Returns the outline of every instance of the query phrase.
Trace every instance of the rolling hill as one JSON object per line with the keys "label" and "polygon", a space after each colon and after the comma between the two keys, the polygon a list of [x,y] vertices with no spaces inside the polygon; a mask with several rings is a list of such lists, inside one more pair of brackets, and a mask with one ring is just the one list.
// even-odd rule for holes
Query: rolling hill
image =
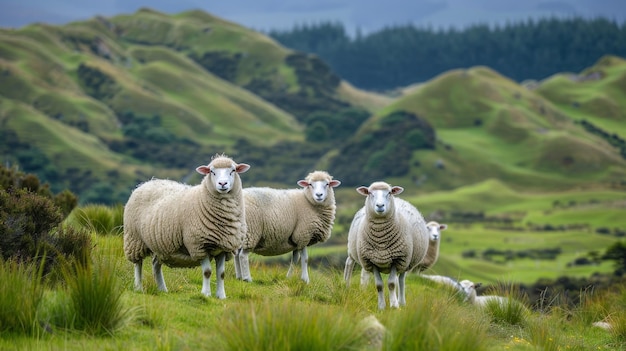
{"label": "rolling hill", "polygon": [[[317,104],[328,110],[335,106],[351,106],[373,94],[358,91],[332,73],[319,59],[292,52],[263,35],[198,11],[169,16],[144,8],[133,15],[123,15],[107,19],[100,17],[63,26],[35,24],[21,30],[0,30],[0,115],[3,162],[17,163],[26,170],[34,172],[57,188],[69,187],[79,193],[113,181],[126,189],[134,183],[153,176],[182,178],[202,160],[217,152],[234,152],[233,146],[239,139],[265,148],[279,142],[302,142],[303,138],[302,114],[294,115]],[[129,191],[108,185],[109,190],[122,193],[114,199],[123,199]]]}
{"label": "rolling hill", "polygon": [[[614,57],[606,57],[580,75],[560,74],[533,85],[519,84],[486,67],[477,67],[446,72],[432,80],[406,90],[403,95],[368,119],[339,153],[338,161],[330,164],[342,170],[337,176],[348,176],[356,171],[342,169],[346,159],[361,159],[359,164],[368,165],[376,157],[391,160],[386,166],[397,168],[403,166],[408,170],[397,182],[419,187],[427,191],[451,189],[493,178],[498,179],[518,189],[541,191],[587,187],[610,187],[623,188],[626,166],[623,138],[626,119],[623,111],[625,68],[624,60]],[[402,159],[392,158],[410,146],[373,150],[359,144],[384,130],[400,113],[433,128],[436,134],[434,143],[425,148],[415,148]],[[396,131],[375,139],[382,145],[401,144],[400,140],[410,137],[411,130],[400,126]],[[580,79],[590,74],[602,71],[593,79]]]}
{"label": "rolling hill", "polygon": [[486,67],[454,70],[407,89],[397,98],[359,90],[340,78],[321,59],[282,47],[266,36],[198,10],[169,16],[146,8],[134,13],[107,18],[99,17],[62,26],[35,24],[16,30],[0,30],[0,153],[4,163],[15,164],[51,183],[54,189],[69,188],[81,196],[81,202],[123,202],[135,184],[155,176],[194,182],[192,169],[215,153],[225,152],[253,165],[248,184],[278,184],[289,187],[313,168],[327,168],[348,188],[377,179],[387,179],[411,189],[408,194],[452,189],[495,179],[512,188],[542,191],[597,187],[622,189],[626,186],[625,103],[626,61],[609,55],[579,74],[558,73],[542,82],[517,83]]}

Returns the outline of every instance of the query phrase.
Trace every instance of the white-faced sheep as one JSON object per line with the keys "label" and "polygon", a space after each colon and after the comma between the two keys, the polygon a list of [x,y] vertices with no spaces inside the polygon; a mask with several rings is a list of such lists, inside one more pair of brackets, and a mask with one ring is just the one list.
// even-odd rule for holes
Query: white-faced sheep
{"label": "white-faced sheep", "polygon": [[147,256],[153,254],[153,274],[159,290],[168,291],[161,272],[162,264],[172,267],[193,267],[201,265],[203,274],[202,294],[210,296],[211,259],[215,258],[217,279],[216,296],[221,299],[226,298],[224,287],[225,260],[231,258],[233,253],[240,247],[246,231],[245,212],[243,204],[242,186],[239,174],[247,171],[251,167],[243,163],[238,164],[225,155],[215,155],[207,166],[198,166],[196,171],[204,175],[201,184],[192,186],[169,180],[154,179],[141,184],[132,192],[124,210],[124,251],[128,260],[134,263],[135,285],[136,290],[142,290],[142,261]]}
{"label": "white-faced sheep", "polygon": [[336,207],[334,192],[333,188],[342,184],[325,171],[314,171],[307,175],[305,179],[298,181],[299,189],[276,189],[265,187],[252,187],[243,189],[244,201],[246,209],[246,218],[248,230],[241,249],[236,252],[235,265],[237,278],[247,281],[252,281],[249,265],[249,256],[251,252],[265,256],[274,256],[293,252],[290,266],[286,276],[290,277],[297,262],[301,260],[301,280],[309,283],[307,247],[315,244],[324,242],[330,237],[335,217]]}
{"label": "white-faced sheep", "polygon": [[428,246],[428,232],[425,221],[420,213],[413,205],[402,199],[395,197],[405,189],[383,182],[374,182],[368,187],[360,187],[356,190],[366,197],[364,206],[355,214],[349,230],[348,239],[348,257],[346,261],[344,272],[344,279],[349,285],[355,262],[363,268],[362,273],[370,272],[374,274],[378,296],[378,309],[384,309],[386,305],[381,273],[388,274],[389,303],[393,309],[406,304],[405,293],[405,275],[417,266],[425,256]]}
{"label": "white-faced sheep", "polygon": [[418,275],[421,277],[435,282],[444,285],[448,286],[458,291],[464,297],[464,301],[468,299],[467,291],[458,281],[454,279],[447,276],[435,275]]}
{"label": "white-faced sheep", "polygon": [[459,283],[461,285],[467,296],[466,301],[472,304],[476,305],[480,307],[485,307],[491,303],[499,303],[503,307],[507,306],[512,302],[508,297],[493,295],[487,295],[477,296],[476,289],[480,287],[482,283],[474,283],[469,280],[464,280]]}
{"label": "white-faced sheep", "polygon": [[439,255],[440,244],[441,238],[441,232],[447,229],[447,224],[441,224],[435,221],[431,221],[426,224],[429,234],[429,244],[427,252],[424,258],[417,267],[418,272],[422,272],[430,268],[437,262]]}

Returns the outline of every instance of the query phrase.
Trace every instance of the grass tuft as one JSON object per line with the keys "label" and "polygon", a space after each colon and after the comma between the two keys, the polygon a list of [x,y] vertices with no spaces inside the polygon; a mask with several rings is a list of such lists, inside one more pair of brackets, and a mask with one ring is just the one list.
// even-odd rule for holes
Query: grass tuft
{"label": "grass tuft", "polygon": [[525,325],[530,314],[530,311],[527,307],[527,303],[528,299],[526,295],[522,293],[517,285],[510,283],[499,283],[488,290],[488,295],[496,295],[505,297],[507,301],[503,302],[496,300],[489,300],[484,308],[484,309],[490,316],[493,322],[498,323],[504,323],[512,325]]}
{"label": "grass tuft", "polygon": [[100,255],[91,266],[87,267],[79,265],[65,267],[64,274],[67,286],[67,292],[69,299],[67,307],[64,312],[71,316],[65,321],[71,321],[70,328],[83,331],[90,335],[111,336],[131,321],[137,312],[135,309],[125,309],[122,299],[123,288],[117,273],[117,264],[115,260],[110,260],[106,255]]}
{"label": "grass tuft", "polygon": [[34,334],[40,330],[37,320],[37,312],[43,297],[44,288],[42,282],[42,268],[32,263],[21,263],[11,260],[5,261],[0,259],[0,333]]}
{"label": "grass tuft", "polygon": [[408,306],[399,310],[389,310],[384,312],[383,324],[387,326],[388,331],[384,339],[384,350],[440,350],[477,351],[489,349],[486,341],[489,324],[487,318],[468,307],[458,303],[456,299],[436,291],[424,290],[416,301]]}
{"label": "grass tuft", "polygon": [[68,222],[72,224],[86,229],[99,235],[122,235],[123,231],[123,215],[124,207],[120,204],[114,206],[110,206],[98,204],[92,204],[78,207],[69,215]]}
{"label": "grass tuft", "polygon": [[273,301],[275,300],[254,304],[246,303],[234,307],[226,314],[222,335],[224,350],[247,350],[251,351],[264,350],[351,350],[362,349],[366,344],[363,334],[356,325],[354,316],[339,307],[330,305],[319,305],[312,309],[310,303],[292,300]]}

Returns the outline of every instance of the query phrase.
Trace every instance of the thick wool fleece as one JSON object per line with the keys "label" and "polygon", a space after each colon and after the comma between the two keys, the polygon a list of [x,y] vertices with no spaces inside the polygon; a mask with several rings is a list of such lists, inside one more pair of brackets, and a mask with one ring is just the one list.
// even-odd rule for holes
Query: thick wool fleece
{"label": "thick wool fleece", "polygon": [[234,253],[240,246],[246,233],[245,213],[242,203],[241,180],[237,174],[233,188],[228,194],[219,194],[205,177],[200,185],[190,186],[168,180],[151,180],[140,185],[131,195],[125,207],[124,218],[124,251],[128,260],[134,263],[139,262],[149,254],[154,253],[160,262],[171,267],[195,267],[206,255],[215,256],[221,252]]}
{"label": "thick wool fleece", "polygon": [[386,217],[379,217],[367,213],[372,206],[367,205],[360,209],[354,217],[349,231],[348,246],[348,254],[367,271],[372,271],[373,266],[377,266],[381,273],[389,273],[393,263],[399,272],[408,272],[417,266],[425,256],[428,246],[428,233],[423,217],[416,208],[401,198],[393,198],[391,204],[395,209],[390,210]]}
{"label": "thick wool fleece", "polygon": [[264,256],[272,256],[279,255],[319,243],[325,242],[331,235],[336,209],[335,199],[333,189],[329,188],[327,197],[323,203],[316,203],[311,196],[310,188],[295,189],[246,188],[243,191],[248,231],[242,248]]}

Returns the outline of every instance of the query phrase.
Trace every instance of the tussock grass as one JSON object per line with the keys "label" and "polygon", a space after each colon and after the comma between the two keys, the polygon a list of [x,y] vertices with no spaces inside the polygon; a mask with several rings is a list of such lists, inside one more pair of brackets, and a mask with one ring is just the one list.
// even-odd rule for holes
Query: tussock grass
{"label": "tussock grass", "polygon": [[489,326],[489,320],[482,315],[465,306],[459,304],[455,297],[435,291],[424,290],[419,295],[413,297],[414,303],[407,302],[408,306],[397,311],[393,310],[386,311],[382,317],[382,322],[388,329],[383,342],[383,350],[436,350],[479,351],[488,349],[487,333]]}
{"label": "tussock grass", "polygon": [[122,235],[123,231],[123,215],[124,207],[120,204],[113,206],[109,206],[98,204],[90,204],[76,208],[70,215],[67,220],[68,223],[75,226],[82,227],[98,235]]}
{"label": "tussock grass", "polygon": [[41,267],[31,263],[19,263],[12,260],[6,261],[0,259],[0,333],[33,334],[41,330],[38,321],[38,309],[42,301],[44,290],[44,286],[42,282],[42,272]]}
{"label": "tussock grass", "polygon": [[61,313],[66,315],[61,319],[70,324],[63,325],[63,327],[86,332],[91,335],[113,335],[131,321],[137,313],[137,309],[130,309],[125,307],[122,297],[124,290],[117,272],[118,268],[117,262],[102,254],[95,257],[93,264],[88,266],[77,265],[65,267],[64,272],[67,296],[61,299],[64,303]]}
{"label": "tussock grass", "polygon": [[226,313],[222,336],[224,344],[224,350],[248,350],[252,351],[271,350],[354,350],[364,348],[366,342],[355,322],[355,318],[349,311],[333,305],[320,305],[313,307],[311,303],[294,300],[271,301],[268,299],[259,304],[244,303],[234,307]]}
{"label": "tussock grass", "polygon": [[505,297],[507,301],[503,302],[496,300],[489,300],[484,308],[485,311],[490,315],[492,322],[499,323],[504,323],[512,325],[526,325],[530,312],[527,306],[528,304],[528,297],[520,291],[519,286],[509,282],[501,282],[490,288],[485,295],[493,295]]}

